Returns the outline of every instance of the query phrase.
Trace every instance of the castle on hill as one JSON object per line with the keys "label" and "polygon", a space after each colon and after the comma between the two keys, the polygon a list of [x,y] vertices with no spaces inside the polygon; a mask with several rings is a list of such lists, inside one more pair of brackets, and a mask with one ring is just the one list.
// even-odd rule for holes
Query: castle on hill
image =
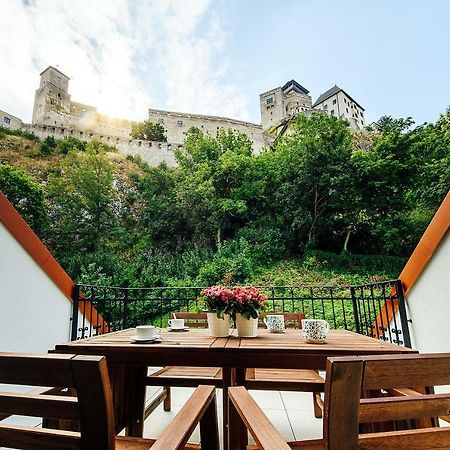
{"label": "castle on hill", "polygon": [[365,126],[364,109],[348,94],[336,85],[324,93],[313,103],[309,91],[294,80],[289,81],[283,86],[272,89],[260,95],[261,124],[258,124],[224,117],[148,109],[148,119],[164,126],[167,142],[145,142],[131,139],[129,135],[134,121],[114,118],[99,113],[96,107],[72,101],[69,91],[69,77],[55,67],[50,66],[40,74],[40,85],[36,91],[31,125],[27,125],[15,116],[0,111],[0,119],[3,127],[20,128],[29,128],[40,137],[51,135],[58,137],[73,136],[86,140],[97,139],[116,146],[119,152],[124,154],[139,155],[150,164],[165,162],[169,165],[175,165],[174,149],[183,145],[188,130],[193,126],[213,135],[220,129],[231,129],[244,133],[252,140],[254,153],[259,153],[263,147],[271,143],[275,135],[282,133],[290,119],[299,114],[310,114],[317,111],[347,120],[351,129],[359,130]]}

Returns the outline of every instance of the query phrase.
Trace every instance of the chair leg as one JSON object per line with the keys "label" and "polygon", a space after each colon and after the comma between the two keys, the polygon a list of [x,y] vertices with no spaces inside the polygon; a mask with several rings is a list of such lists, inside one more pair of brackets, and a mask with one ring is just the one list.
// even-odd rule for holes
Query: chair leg
{"label": "chair leg", "polygon": [[314,416],[317,418],[321,418],[323,417],[322,406],[321,408],[322,401],[319,392],[313,392],[313,398]]}
{"label": "chair leg", "polygon": [[169,386],[167,386],[163,388],[164,392],[165,390],[166,396],[163,402],[163,407],[164,411],[171,411],[171,387]]}

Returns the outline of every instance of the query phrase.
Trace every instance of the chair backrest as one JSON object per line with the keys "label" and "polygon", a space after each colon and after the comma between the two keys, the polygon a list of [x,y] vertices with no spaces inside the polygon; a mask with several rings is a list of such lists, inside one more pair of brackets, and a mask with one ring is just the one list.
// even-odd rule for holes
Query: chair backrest
{"label": "chair backrest", "polygon": [[305,314],[301,313],[279,313],[277,312],[273,313],[267,312],[269,313],[264,313],[260,315],[258,323],[258,328],[265,328],[266,326],[264,323],[264,317],[271,314],[282,315],[284,316],[285,324],[285,328],[290,328],[301,329],[302,325],[301,320],[306,318]]}
{"label": "chair backrest", "polygon": [[[344,450],[392,448],[399,449],[438,449],[450,448],[450,427],[438,428],[438,417],[448,420],[450,408],[450,394],[434,394],[434,386],[450,385],[450,354],[426,354],[422,355],[397,355],[332,358],[328,359],[325,391],[323,432],[327,450]],[[359,434],[360,425],[365,427],[365,434]]]}
{"label": "chair backrest", "polygon": [[0,392],[0,419],[14,415],[66,420],[78,420],[80,425],[80,432],[67,431],[27,427],[21,425],[3,424],[0,420],[0,446],[19,449],[48,449],[115,450],[114,421],[112,395],[105,357],[91,356],[59,355],[37,355],[10,353],[0,353],[0,384],[35,386],[49,386],[61,388],[76,388],[77,397],[43,394],[41,392],[48,392],[50,388],[33,390],[28,392]]}
{"label": "chair backrest", "polygon": [[171,318],[185,319],[185,326],[189,326],[191,328],[207,328],[208,326],[207,317],[207,313],[203,312],[198,312],[194,313],[190,312],[175,312],[177,313],[172,313]]}

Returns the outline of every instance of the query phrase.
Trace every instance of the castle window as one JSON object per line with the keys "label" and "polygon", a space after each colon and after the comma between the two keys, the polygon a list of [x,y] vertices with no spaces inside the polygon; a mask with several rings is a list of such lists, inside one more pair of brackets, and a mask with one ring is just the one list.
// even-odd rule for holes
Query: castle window
{"label": "castle window", "polygon": [[333,110],[331,110],[331,115],[334,115],[335,113],[335,111]]}
{"label": "castle window", "polygon": [[3,123],[6,125],[10,125],[11,121],[11,119],[10,118],[5,116],[3,120]]}
{"label": "castle window", "polygon": [[273,97],[270,97],[266,99],[266,104],[269,105],[273,104]]}
{"label": "castle window", "polygon": [[163,124],[164,123],[164,119],[160,117],[157,119],[158,123]]}
{"label": "castle window", "polygon": [[181,120],[177,120],[177,125],[178,127],[182,127],[183,125],[183,121]]}
{"label": "castle window", "polygon": [[336,99],[333,100],[333,105],[336,104]]}
{"label": "castle window", "polygon": [[328,109],[328,105],[326,104],[323,106],[324,110],[327,110]]}
{"label": "castle window", "polygon": [[347,114],[349,112],[347,107],[346,110]]}

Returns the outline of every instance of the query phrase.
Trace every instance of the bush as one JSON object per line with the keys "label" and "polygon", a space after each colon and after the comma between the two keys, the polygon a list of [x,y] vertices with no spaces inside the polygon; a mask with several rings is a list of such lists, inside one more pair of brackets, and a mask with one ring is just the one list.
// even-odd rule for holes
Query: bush
{"label": "bush", "polygon": [[87,142],[74,137],[64,137],[63,139],[58,141],[57,145],[59,150],[61,154],[66,154],[71,150],[83,151],[87,148],[86,147]]}
{"label": "bush", "polygon": [[51,155],[56,148],[57,147],[57,143],[54,137],[55,136],[47,136],[41,143],[40,147],[40,151],[39,149],[41,155],[46,156]]}
{"label": "bush", "polygon": [[26,130],[20,129],[11,129],[0,126],[0,138],[5,136],[8,135],[18,136],[33,141],[39,141],[39,138],[32,132]]}
{"label": "bush", "polygon": [[252,260],[260,264],[268,264],[277,260],[284,256],[286,249],[285,240],[282,234],[278,229],[274,228],[254,227],[250,226],[241,229],[238,233],[238,237],[246,241],[251,253]]}

